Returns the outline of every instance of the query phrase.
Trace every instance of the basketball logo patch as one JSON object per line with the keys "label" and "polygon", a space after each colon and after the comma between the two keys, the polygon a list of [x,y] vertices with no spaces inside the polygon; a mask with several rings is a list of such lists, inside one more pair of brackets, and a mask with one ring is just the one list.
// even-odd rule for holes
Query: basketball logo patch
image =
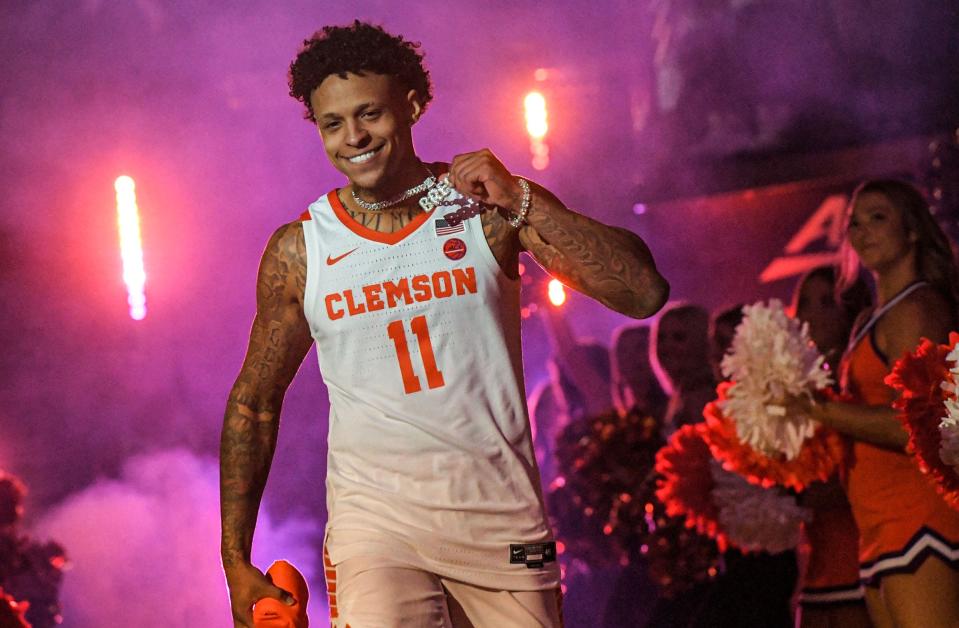
{"label": "basketball logo patch", "polygon": [[447,257],[452,260],[458,260],[464,257],[467,249],[464,241],[458,238],[450,238],[445,241],[443,245],[443,251],[446,256]]}

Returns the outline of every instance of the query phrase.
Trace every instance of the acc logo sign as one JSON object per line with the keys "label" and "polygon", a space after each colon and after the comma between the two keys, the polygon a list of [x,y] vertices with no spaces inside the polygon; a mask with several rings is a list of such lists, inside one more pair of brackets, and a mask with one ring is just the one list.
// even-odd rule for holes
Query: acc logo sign
{"label": "acc logo sign", "polygon": [[[802,274],[818,266],[837,263],[840,258],[838,248],[842,240],[842,231],[848,199],[844,194],[828,196],[814,213],[792,238],[783,250],[784,255],[776,258],[761,272],[760,279],[761,283],[768,283],[789,277]],[[829,250],[803,253],[809,245],[824,237]]]}
{"label": "acc logo sign", "polygon": [[459,260],[465,256],[467,249],[465,242],[458,238],[450,238],[445,241],[443,245],[443,252],[450,260]]}

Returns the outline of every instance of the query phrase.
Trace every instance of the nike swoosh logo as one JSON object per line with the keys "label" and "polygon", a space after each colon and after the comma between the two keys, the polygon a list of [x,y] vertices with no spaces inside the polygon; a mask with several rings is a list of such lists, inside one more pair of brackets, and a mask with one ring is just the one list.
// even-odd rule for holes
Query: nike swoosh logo
{"label": "nike swoosh logo", "polygon": [[327,265],[333,265],[337,263],[347,256],[356,251],[360,247],[358,247],[343,254],[336,257],[328,256],[326,261]]}

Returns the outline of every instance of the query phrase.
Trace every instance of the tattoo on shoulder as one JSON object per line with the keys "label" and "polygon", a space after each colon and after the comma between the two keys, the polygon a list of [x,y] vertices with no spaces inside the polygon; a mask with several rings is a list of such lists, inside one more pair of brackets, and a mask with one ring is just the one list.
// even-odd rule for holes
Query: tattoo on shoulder
{"label": "tattoo on shoulder", "polygon": [[306,257],[305,242],[301,222],[297,221],[282,226],[276,231],[268,244],[261,265],[258,283],[258,296],[262,302],[272,302],[279,305],[292,299],[301,302],[305,290],[306,278]]}

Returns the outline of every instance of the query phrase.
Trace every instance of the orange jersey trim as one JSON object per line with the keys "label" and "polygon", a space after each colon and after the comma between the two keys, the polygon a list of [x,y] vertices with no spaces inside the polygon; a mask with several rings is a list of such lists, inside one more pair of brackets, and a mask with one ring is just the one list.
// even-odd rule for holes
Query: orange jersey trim
{"label": "orange jersey trim", "polygon": [[432,214],[436,210],[421,213],[405,226],[396,232],[390,233],[383,233],[364,226],[356,221],[344,208],[335,189],[328,194],[328,200],[335,214],[342,224],[359,236],[366,239],[389,245],[393,245],[398,243],[418,229]]}
{"label": "orange jersey trim", "polygon": [[298,220],[301,221],[308,221],[312,219],[311,213],[308,209],[307,211],[305,211],[299,216]]}

